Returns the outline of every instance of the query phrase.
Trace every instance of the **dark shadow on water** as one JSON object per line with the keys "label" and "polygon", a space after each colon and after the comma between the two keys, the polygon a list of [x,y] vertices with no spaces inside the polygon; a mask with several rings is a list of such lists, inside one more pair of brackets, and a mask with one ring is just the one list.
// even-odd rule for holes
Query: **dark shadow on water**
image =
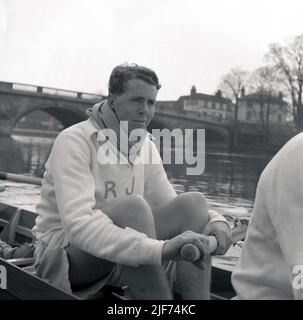
{"label": "dark shadow on water", "polygon": [[273,151],[258,149],[229,150],[227,147],[213,146],[210,148],[206,148],[205,165],[205,171],[200,175],[188,175],[186,172],[187,165],[165,165],[166,172],[171,181],[175,184],[184,186],[184,191],[199,191],[209,196],[219,197],[223,199],[238,198],[254,201],[256,188],[260,176],[263,170],[274,155]]}
{"label": "dark shadow on water", "polygon": [[9,137],[0,137],[0,170],[3,171],[14,173],[26,174],[41,177],[43,173],[43,167],[51,149],[52,144],[54,139],[52,138],[41,137],[19,136],[14,136]]}

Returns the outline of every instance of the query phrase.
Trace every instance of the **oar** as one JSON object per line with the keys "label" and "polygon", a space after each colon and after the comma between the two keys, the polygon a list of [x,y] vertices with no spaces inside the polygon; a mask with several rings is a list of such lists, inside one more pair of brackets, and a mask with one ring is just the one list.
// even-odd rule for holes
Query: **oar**
{"label": "oar", "polygon": [[[184,245],[181,250],[181,256],[182,256],[184,260],[192,262],[196,261],[200,258],[201,254],[201,253],[197,246],[191,243],[187,243],[189,244]],[[209,241],[207,250],[209,254],[216,250],[218,243],[216,237],[212,236],[209,236],[208,239]]]}
{"label": "oar", "polygon": [[[192,262],[196,261],[200,258],[201,254],[201,253],[197,246],[193,244],[189,243],[185,245],[184,245],[181,250],[181,256],[182,256],[184,260]],[[232,231],[232,242],[233,244],[240,240],[244,239],[246,234],[247,229],[247,225],[241,225],[237,227],[235,227]],[[208,252],[209,254],[215,251],[218,245],[217,239],[213,236],[209,236]]]}
{"label": "oar", "polygon": [[42,182],[42,179],[40,178],[24,176],[24,175],[8,173],[0,171],[0,179],[5,180],[9,180],[17,182],[32,184],[36,185],[41,186]]}

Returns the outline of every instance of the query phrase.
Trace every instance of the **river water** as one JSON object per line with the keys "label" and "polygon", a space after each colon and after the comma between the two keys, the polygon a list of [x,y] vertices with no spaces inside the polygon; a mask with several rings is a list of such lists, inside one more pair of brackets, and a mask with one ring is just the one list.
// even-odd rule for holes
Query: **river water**
{"label": "river water", "polygon": [[[262,171],[272,156],[261,152],[254,154],[251,152],[245,152],[232,153],[225,149],[212,147],[206,149],[205,169],[203,175],[190,176],[186,174],[186,167],[181,165],[166,165],[165,168],[171,182],[178,192],[189,191],[201,191],[209,198],[220,202],[232,204],[251,204],[254,200],[257,183],[260,175]],[[20,173],[33,176],[41,176],[43,170],[43,166],[49,154],[54,138],[12,135],[12,137],[0,137],[0,170],[13,173]]]}

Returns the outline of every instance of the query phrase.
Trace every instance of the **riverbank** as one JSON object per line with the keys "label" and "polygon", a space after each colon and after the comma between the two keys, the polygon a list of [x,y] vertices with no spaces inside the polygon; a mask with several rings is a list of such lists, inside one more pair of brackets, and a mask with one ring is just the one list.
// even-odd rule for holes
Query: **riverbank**
{"label": "riverbank", "polygon": [[226,151],[226,153],[233,154],[248,154],[255,155],[256,153],[261,154],[267,155],[268,156],[272,156],[278,152],[282,147],[282,146],[271,145],[265,144],[256,143],[254,144],[238,145],[235,147],[230,147],[226,145],[220,144],[221,145],[215,144],[207,144],[206,147],[206,152],[209,153],[213,153],[213,152],[218,150],[219,149],[222,151]]}
{"label": "riverbank", "polygon": [[47,130],[42,130],[19,128],[13,130],[12,135],[30,136],[30,137],[34,136],[35,137],[48,137],[55,138],[60,132],[61,131]]}

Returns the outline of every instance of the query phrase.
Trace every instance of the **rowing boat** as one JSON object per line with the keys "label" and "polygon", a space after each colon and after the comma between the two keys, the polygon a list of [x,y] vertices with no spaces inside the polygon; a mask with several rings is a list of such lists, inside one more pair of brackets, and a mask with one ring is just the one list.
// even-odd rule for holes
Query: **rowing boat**
{"label": "rowing boat", "polygon": [[[0,299],[80,299],[77,296],[68,294],[40,278],[35,275],[34,262],[33,258],[22,258],[5,260],[0,257],[0,265],[6,266],[7,274],[7,290],[0,289]],[[39,198],[40,190],[35,186],[31,186],[23,184],[24,188],[20,188],[20,183],[18,183],[18,191],[26,194],[25,198],[21,199],[23,204],[16,206],[15,201],[11,201],[10,189],[17,185],[13,183],[7,183],[7,192],[1,194],[7,194],[7,197],[1,197],[0,207],[0,239],[19,244],[32,241],[32,236],[31,229],[34,225],[37,214],[35,212],[35,204]],[[224,256],[216,256],[212,258],[212,275],[211,288],[212,298],[227,299],[235,295],[231,282],[231,274],[241,253],[241,247],[237,244],[232,246]],[[210,210],[215,210],[224,215],[231,224],[233,223],[232,211],[236,208],[229,205],[226,206],[210,202]],[[118,295],[110,290],[108,290],[98,295],[98,297],[111,299],[122,298],[121,294]],[[247,216],[240,216],[240,220],[245,223],[249,222]],[[31,201],[28,203],[23,200],[27,199],[29,194],[31,194]],[[17,190],[13,190],[15,196]]]}
{"label": "rowing boat", "polygon": [[[53,286],[35,275],[35,270],[33,267],[34,262],[33,258],[21,258],[4,260],[3,258],[0,258],[0,265],[6,266],[7,274],[7,290],[0,289],[0,299],[78,299],[78,297],[69,294]],[[35,223],[36,213],[9,205],[0,203],[0,239],[9,243],[16,243],[21,244],[26,242],[30,244],[32,240],[31,229]],[[230,298],[235,295],[231,283],[231,273],[240,254],[240,247],[234,245],[224,257],[216,256],[212,258],[212,279],[211,290],[213,298]],[[106,295],[109,299],[108,291],[103,296],[103,299]]]}

